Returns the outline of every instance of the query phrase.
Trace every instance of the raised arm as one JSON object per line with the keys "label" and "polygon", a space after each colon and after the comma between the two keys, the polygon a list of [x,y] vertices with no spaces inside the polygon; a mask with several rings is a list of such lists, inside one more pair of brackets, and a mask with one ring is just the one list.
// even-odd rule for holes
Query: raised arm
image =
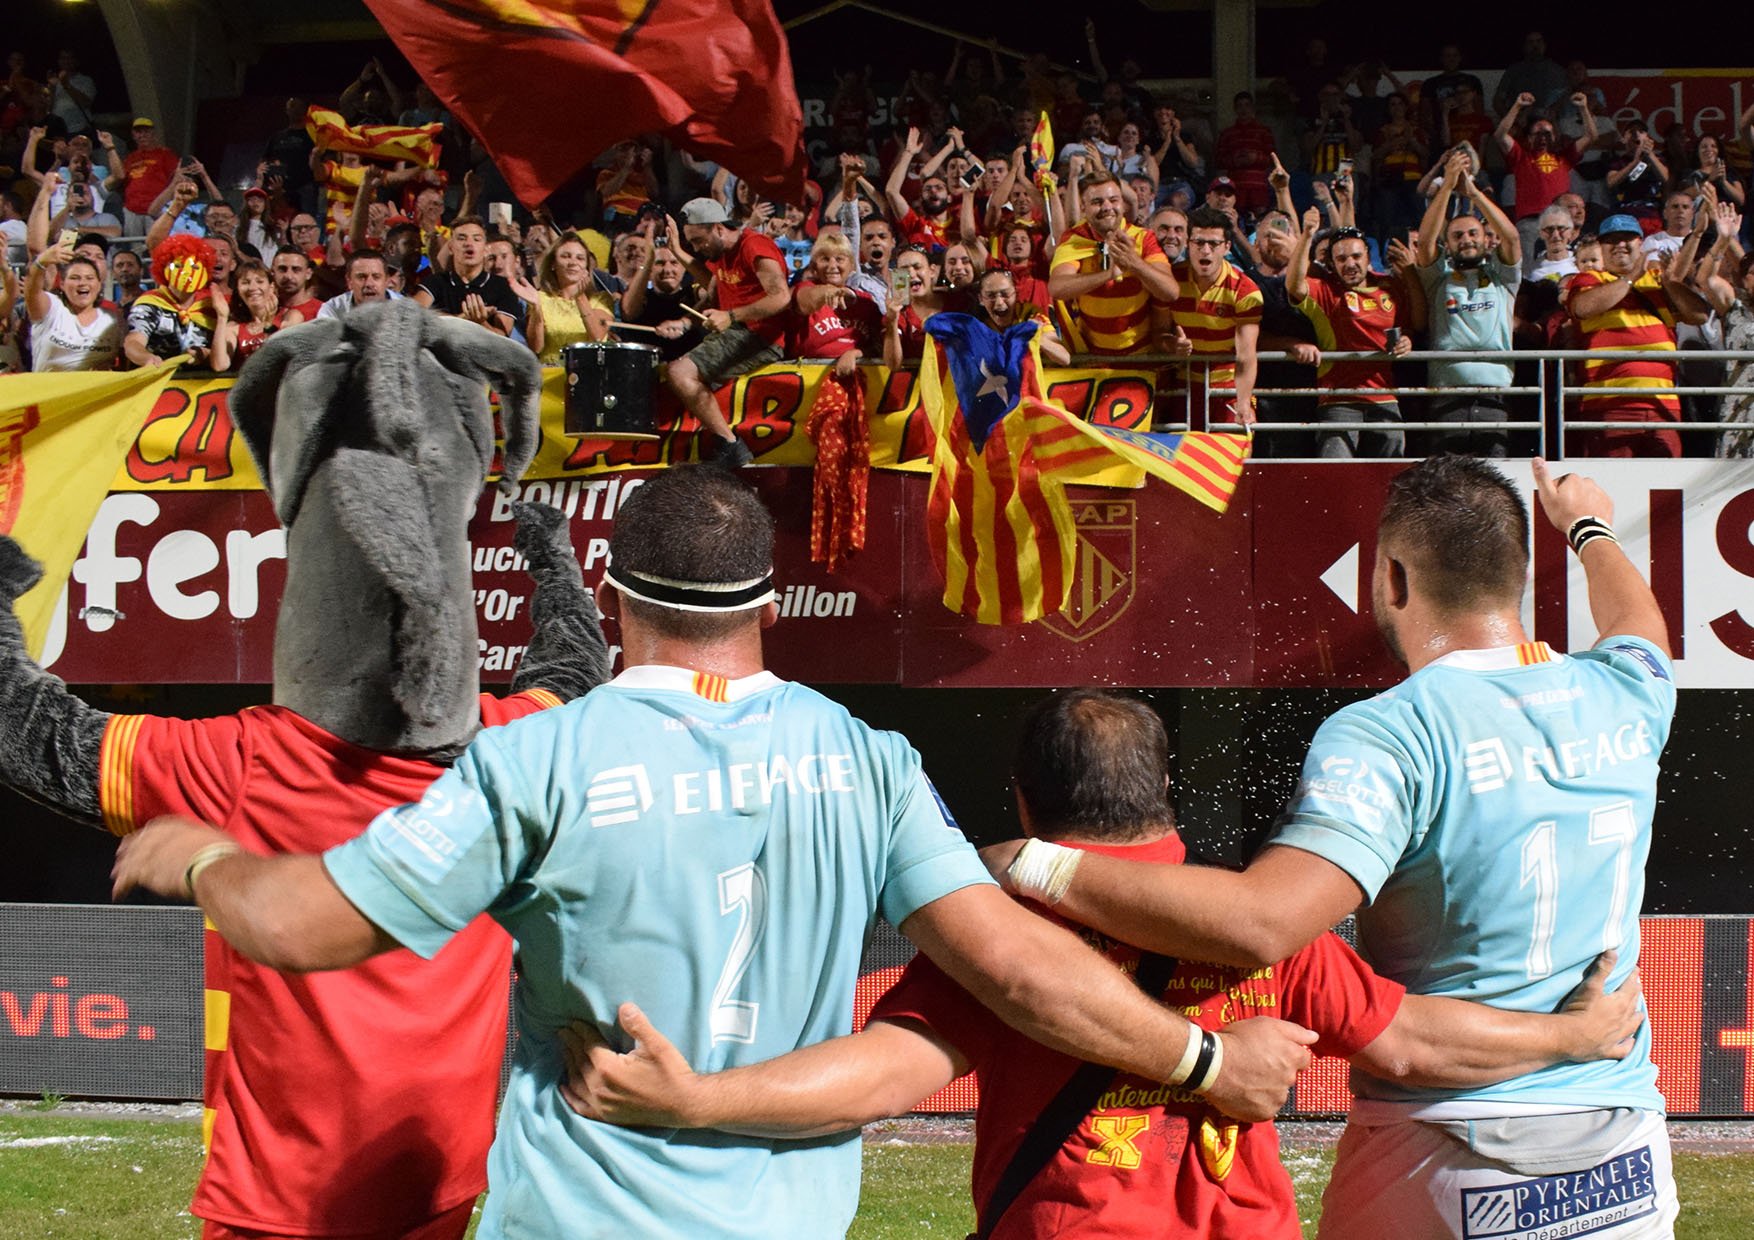
{"label": "raised arm", "polygon": [[27,255],[34,257],[50,247],[50,201],[59,182],[58,174],[51,171],[46,176],[32,203],[27,219],[26,236]]}
{"label": "raised arm", "polygon": [[963,131],[955,127],[948,127],[944,145],[921,166],[920,175],[922,179],[936,173],[947,158],[964,145]]}
{"label": "raised arm", "polygon": [[1438,261],[1440,252],[1440,237],[1449,217],[1449,208],[1458,177],[1467,175],[1468,162],[1465,154],[1452,150],[1443,165],[1442,180],[1429,200],[1419,226],[1419,237],[1415,253],[1416,263],[1421,268],[1430,267]]}
{"label": "raised arm", "polygon": [[1312,206],[1306,210],[1302,218],[1302,228],[1287,267],[1286,278],[1286,291],[1288,302],[1295,307],[1309,295],[1308,275],[1315,236],[1321,227],[1321,216],[1319,210]]}
{"label": "raised arm", "polygon": [[1736,239],[1741,225],[1741,216],[1734,204],[1728,201],[1719,203],[1716,214],[1717,235],[1712,247],[1701,260],[1694,276],[1695,285],[1718,315],[1727,315],[1736,297],[1735,285],[1720,274],[1726,256],[1739,262],[1739,244]]}
{"label": "raised arm", "polygon": [[360,188],[352,205],[347,233],[347,247],[353,252],[359,252],[366,247],[370,205],[376,199],[379,188],[384,183],[384,172],[375,166],[366,168],[363,174]]}
{"label": "raised arm", "polygon": [[1496,128],[1493,136],[1502,151],[1508,156],[1516,144],[1512,132],[1520,115],[1525,108],[1532,107],[1535,101],[1533,95],[1524,91],[1510,104]]}
{"label": "raised arm", "polygon": [[[1614,538],[1594,537],[1585,542],[1577,556],[1585,571],[1591,615],[1598,628],[1598,639],[1622,634],[1640,637],[1669,654],[1667,623],[1650,587]],[[1545,461],[1537,456],[1532,463],[1542,509],[1555,529],[1566,535],[1579,520],[1591,516],[1611,526],[1614,506],[1602,488],[1585,475],[1572,474],[1553,479]]]}
{"label": "raised arm", "polygon": [[1575,141],[1573,148],[1573,160],[1580,160],[1595,144],[1599,137],[1599,127],[1590,104],[1588,93],[1581,91],[1573,94],[1569,99],[1578,110],[1582,119],[1583,131]]}
{"label": "raised arm", "polygon": [[98,137],[104,156],[108,174],[103,183],[105,190],[112,190],[120,187],[125,179],[125,172],[121,158],[116,148],[113,136],[106,131],[98,131]]}
{"label": "raised arm", "polygon": [[530,615],[534,631],[511,686],[514,693],[536,688],[546,689],[564,701],[578,697],[609,679],[609,656],[601,616],[590,591],[585,588],[568,529],[568,522],[563,512],[546,504],[520,503],[513,506],[516,520],[515,545],[534,584]]}
{"label": "raised arm", "polygon": [[1701,325],[1707,321],[1711,312],[1711,306],[1693,285],[1693,274],[1705,229],[1709,222],[1706,210],[1696,211],[1696,218],[1691,232],[1663,271],[1662,279],[1664,291],[1678,320],[1693,325]]}
{"label": "raised arm", "polygon": [[901,193],[901,188],[905,181],[913,160],[923,148],[921,136],[917,128],[910,128],[904,146],[898,154],[885,185],[885,196],[897,222],[909,213],[910,207]]}
{"label": "raised arm", "polygon": [[[1519,265],[1522,259],[1520,234],[1509,217],[1491,197],[1482,192],[1470,175],[1463,182],[1469,202],[1487,224],[1500,237],[1496,253],[1502,264],[1513,267]],[[1422,245],[1424,236],[1422,231],[1421,238]]]}
{"label": "raised arm", "polygon": [[198,188],[193,180],[180,175],[174,183],[172,198],[168,206],[156,216],[148,231],[145,246],[148,254],[168,237],[176,221],[198,195]]}
{"label": "raised arm", "polygon": [[20,158],[20,167],[27,177],[40,185],[44,184],[46,174],[37,170],[37,149],[41,140],[46,134],[46,129],[41,126],[34,126],[29,129],[25,146]]}

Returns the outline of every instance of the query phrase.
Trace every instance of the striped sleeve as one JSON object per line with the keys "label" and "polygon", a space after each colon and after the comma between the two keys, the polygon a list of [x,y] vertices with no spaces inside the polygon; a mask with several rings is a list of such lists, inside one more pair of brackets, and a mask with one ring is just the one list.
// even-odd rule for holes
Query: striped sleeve
{"label": "striped sleeve", "polygon": [[144,716],[116,714],[110,717],[101,742],[98,783],[100,809],[105,826],[115,835],[124,836],[140,825],[134,811],[134,756]]}
{"label": "striped sleeve", "polygon": [[245,713],[197,720],[182,720],[149,715],[114,715],[107,724],[100,748],[98,779],[100,809],[105,826],[114,834],[126,835],[159,815],[177,813],[223,826],[241,794],[246,774]]}

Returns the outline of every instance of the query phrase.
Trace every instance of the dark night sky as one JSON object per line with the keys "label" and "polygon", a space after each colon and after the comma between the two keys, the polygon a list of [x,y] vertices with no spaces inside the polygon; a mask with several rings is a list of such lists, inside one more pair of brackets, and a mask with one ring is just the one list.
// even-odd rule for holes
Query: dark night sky
{"label": "dark night sky", "polygon": [[[1465,23],[1415,15],[1421,6],[1401,0],[1326,0],[1309,6],[1260,10],[1257,61],[1262,77],[1277,76],[1297,61],[1306,38],[1319,33],[1328,39],[1334,60],[1344,63],[1371,55],[1408,69],[1432,69],[1438,44],[1452,39],[1463,45],[1468,68],[1500,68],[1517,57],[1530,6],[1485,0],[1451,8],[1467,15]],[[1020,6],[1013,0],[883,0],[883,9],[914,15],[983,37],[994,35],[1010,46],[1083,62],[1085,13],[1096,14],[1101,42],[1114,67],[1126,48],[1138,56],[1147,76],[1205,76],[1211,69],[1211,19],[1207,13],[1156,13],[1131,0],[1100,5]],[[1681,20],[1669,23],[1580,20],[1548,23],[1549,52],[1561,61],[1577,55],[1596,68],[1700,66],[1733,68],[1754,61],[1754,47],[1741,40],[1709,37],[1713,24]],[[868,62],[897,83],[915,65],[939,70],[949,61],[950,40],[863,11],[844,9],[792,32],[794,59],[801,79],[826,80],[826,68]],[[121,75],[98,4],[55,0],[24,0],[12,8],[0,50],[25,49],[33,72],[40,72],[63,43],[77,46],[105,97],[122,96]],[[266,71],[263,94],[288,89],[279,79],[302,63],[314,93],[337,90],[357,72],[361,44],[298,48],[251,72],[251,86]],[[820,7],[820,0],[776,0],[775,9],[784,21]]]}

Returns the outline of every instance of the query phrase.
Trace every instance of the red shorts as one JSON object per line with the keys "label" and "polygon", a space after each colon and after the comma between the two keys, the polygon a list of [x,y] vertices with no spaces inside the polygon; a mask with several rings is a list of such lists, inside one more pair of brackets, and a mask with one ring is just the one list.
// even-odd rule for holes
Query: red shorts
{"label": "red shorts", "polygon": [[[328,1240],[461,1240],[467,1230],[476,1202],[468,1201],[409,1229],[351,1233],[324,1233]],[[313,1240],[307,1236],[294,1236],[277,1231],[234,1227],[208,1220],[203,1223],[202,1240]]]}

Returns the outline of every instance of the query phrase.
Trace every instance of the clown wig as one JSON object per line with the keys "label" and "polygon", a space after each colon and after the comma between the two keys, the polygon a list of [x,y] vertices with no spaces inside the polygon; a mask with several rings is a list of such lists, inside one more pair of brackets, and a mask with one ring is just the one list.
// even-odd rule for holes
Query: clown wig
{"label": "clown wig", "polygon": [[185,294],[200,292],[208,286],[216,260],[216,253],[205,239],[186,234],[178,234],[168,238],[153,249],[151,257],[153,278],[159,287]]}

